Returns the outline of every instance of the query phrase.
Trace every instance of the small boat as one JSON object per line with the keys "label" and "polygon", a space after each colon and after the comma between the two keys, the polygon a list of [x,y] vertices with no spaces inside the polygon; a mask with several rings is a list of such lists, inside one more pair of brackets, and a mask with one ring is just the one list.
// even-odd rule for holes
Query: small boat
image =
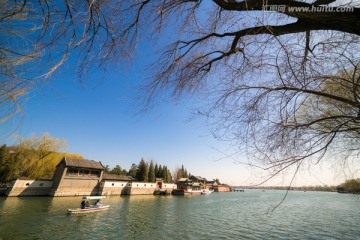
{"label": "small boat", "polygon": [[[74,213],[83,213],[96,212],[106,210],[111,206],[109,205],[104,205],[101,201],[101,200],[107,198],[104,196],[84,196],[82,199],[81,206],[80,208],[70,209],[67,210],[67,212],[71,214]],[[87,201],[89,200],[95,200],[97,201],[91,204]]]}
{"label": "small boat", "polygon": [[186,188],[188,189],[174,189],[172,192],[173,195],[200,195],[202,191],[203,190],[197,189],[195,190],[191,188]]}
{"label": "small boat", "polygon": [[192,192],[190,188],[189,190],[187,189],[174,189],[172,192],[173,195],[191,195]]}
{"label": "small boat", "polygon": [[214,191],[207,188],[205,188],[201,190],[201,194],[203,195],[207,195],[212,193]]}

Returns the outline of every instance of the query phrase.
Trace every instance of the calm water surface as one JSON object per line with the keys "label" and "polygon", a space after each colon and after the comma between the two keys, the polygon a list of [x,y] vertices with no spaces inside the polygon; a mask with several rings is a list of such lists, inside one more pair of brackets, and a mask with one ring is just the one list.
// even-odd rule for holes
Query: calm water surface
{"label": "calm water surface", "polygon": [[106,203],[111,205],[110,209],[106,211],[81,215],[67,215],[65,210],[79,206],[81,197],[62,197],[54,198],[44,197],[0,198],[0,239],[131,239],[297,239],[360,239],[360,196],[355,195],[319,192],[290,192],[285,201],[272,214],[267,213],[284,198],[285,191],[275,191],[247,190],[243,193],[215,193],[205,196],[152,196],[110,197],[106,199]]}

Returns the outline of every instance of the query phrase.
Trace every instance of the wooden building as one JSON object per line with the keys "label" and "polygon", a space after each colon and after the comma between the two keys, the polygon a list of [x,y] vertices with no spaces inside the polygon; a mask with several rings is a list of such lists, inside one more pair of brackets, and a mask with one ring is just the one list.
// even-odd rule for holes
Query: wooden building
{"label": "wooden building", "polygon": [[194,183],[199,183],[199,185],[203,187],[203,185],[204,187],[207,180],[204,178],[200,176],[190,176],[189,179]]}

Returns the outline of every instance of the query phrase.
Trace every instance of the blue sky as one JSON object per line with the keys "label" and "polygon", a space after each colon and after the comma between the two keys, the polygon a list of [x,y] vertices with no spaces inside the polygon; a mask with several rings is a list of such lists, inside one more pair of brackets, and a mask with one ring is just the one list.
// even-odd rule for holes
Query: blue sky
{"label": "blue sky", "polygon": [[146,81],[148,74],[146,70],[148,65],[153,59],[151,51],[137,55],[131,65],[125,67],[120,63],[116,65],[110,65],[107,72],[94,70],[86,80],[79,79],[70,70],[67,75],[65,70],[75,63],[70,60],[58,74],[54,74],[43,87],[38,87],[27,96],[27,100],[23,106],[22,115],[15,118],[0,126],[5,134],[0,138],[1,142],[10,145],[17,143],[13,135],[18,134],[22,137],[28,137],[34,134],[39,135],[44,132],[49,132],[51,136],[67,140],[67,147],[64,151],[81,154],[87,159],[92,159],[113,167],[117,164],[128,170],[132,163],[138,163],[142,157],[149,162],[153,158],[157,163],[166,165],[172,170],[177,166],[184,165],[190,173],[203,176],[210,179],[217,178],[225,182],[242,184],[244,175],[242,166],[236,167],[231,160],[216,161],[224,156],[214,149],[220,147],[223,143],[214,141],[205,125],[204,119],[194,119],[192,112],[197,104],[196,99],[190,97],[178,102],[166,102],[160,103],[151,110],[138,113],[142,104],[135,99],[139,96],[140,86]]}
{"label": "blue sky", "polygon": [[[132,65],[126,70],[120,65],[110,67],[111,71],[105,73],[95,71],[88,80],[83,83],[73,74],[60,74],[49,80],[48,84],[38,88],[29,95],[20,119],[12,119],[0,127],[5,133],[0,140],[9,145],[16,144],[16,140],[12,137],[14,133],[27,138],[33,134],[39,135],[44,132],[48,132],[54,137],[66,139],[68,146],[64,151],[81,154],[87,159],[99,161],[106,165],[113,167],[117,164],[126,169],[130,167],[132,163],[138,163],[142,157],[149,162],[153,158],[157,163],[166,165],[172,170],[177,166],[184,165],[190,173],[203,176],[209,179],[218,178],[223,182],[239,185],[257,184],[266,176],[266,172],[257,172],[244,165],[236,163],[233,159],[225,157],[221,152],[230,154],[234,151],[226,143],[213,139],[204,119],[198,118],[194,119],[193,110],[200,104],[195,97],[189,97],[177,102],[162,102],[149,111],[139,113],[139,105],[135,98],[139,93],[139,84],[144,83],[147,77],[146,67],[150,58],[140,58],[136,58]],[[342,178],[334,178],[334,174],[326,172],[327,166],[322,166],[317,170],[307,171],[297,178],[297,185],[312,185],[335,184],[342,181]],[[275,185],[286,185],[292,173],[285,173],[269,183]],[[246,162],[245,158],[238,154],[236,161]]]}

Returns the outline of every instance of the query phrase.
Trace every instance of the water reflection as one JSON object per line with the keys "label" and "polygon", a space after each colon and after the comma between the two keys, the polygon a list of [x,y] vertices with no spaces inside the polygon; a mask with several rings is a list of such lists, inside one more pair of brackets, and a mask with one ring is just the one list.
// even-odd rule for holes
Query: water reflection
{"label": "water reflection", "polygon": [[360,221],[360,201],[355,201],[351,195],[341,195],[334,193],[324,193],[298,192],[290,193],[286,200],[270,218],[266,213],[270,207],[283,197],[284,192],[278,191],[248,191],[244,193],[215,193],[205,197],[157,196],[138,196],[124,197],[114,196],[106,199],[106,203],[111,205],[110,210],[93,213],[69,215],[65,213],[68,208],[78,207],[81,201],[81,197],[62,197],[54,198],[46,197],[0,198],[0,239],[113,239],[117,238],[126,239],[268,239],[325,239],[329,238],[342,239],[356,239],[360,234],[360,230],[357,225]]}

